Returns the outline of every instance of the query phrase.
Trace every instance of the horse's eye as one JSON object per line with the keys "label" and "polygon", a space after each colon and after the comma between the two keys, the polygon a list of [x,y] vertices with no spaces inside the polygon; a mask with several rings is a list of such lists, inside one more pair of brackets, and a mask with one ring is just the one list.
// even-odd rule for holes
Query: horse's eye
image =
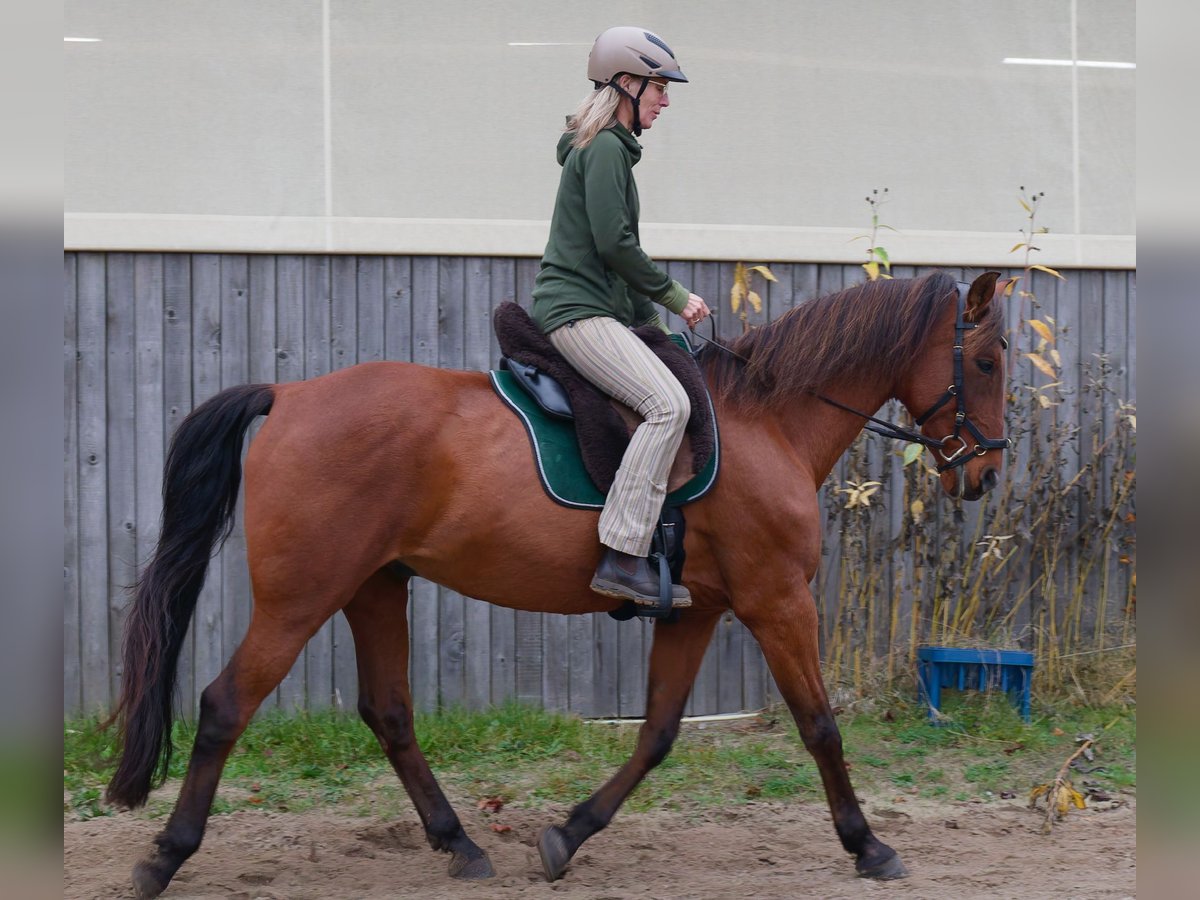
{"label": "horse's eye", "polygon": [[989,359],[979,359],[975,361],[980,371],[986,374],[991,374],[994,370],[995,366],[993,361]]}

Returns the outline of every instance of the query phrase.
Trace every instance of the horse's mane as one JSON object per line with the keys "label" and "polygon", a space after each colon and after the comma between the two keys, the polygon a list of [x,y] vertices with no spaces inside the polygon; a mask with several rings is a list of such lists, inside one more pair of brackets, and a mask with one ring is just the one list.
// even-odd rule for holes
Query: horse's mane
{"label": "horse's mane", "polygon": [[[701,358],[717,397],[744,407],[760,409],[775,407],[805,392],[818,391],[852,373],[865,370],[890,380],[898,377],[920,351],[944,307],[956,295],[954,279],[948,274],[937,272],[915,279],[876,280],[828,294],[797,306],[770,323],[750,331],[733,341],[730,347],[741,358],[707,347]],[[1003,330],[1003,303],[990,302],[983,320],[967,336],[968,343],[999,341]]]}

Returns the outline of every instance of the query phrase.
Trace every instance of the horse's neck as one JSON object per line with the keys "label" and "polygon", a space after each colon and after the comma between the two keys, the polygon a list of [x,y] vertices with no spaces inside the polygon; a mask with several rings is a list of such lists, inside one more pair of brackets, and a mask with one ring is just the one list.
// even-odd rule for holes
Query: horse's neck
{"label": "horse's neck", "polygon": [[[807,461],[818,485],[824,481],[842,455],[862,430],[864,421],[861,417],[832,405],[811,394],[796,398],[782,418],[781,429],[796,451]],[[827,388],[821,392],[824,396],[864,413],[873,415],[892,395],[891,387],[873,383],[868,379],[856,384],[852,382]]]}

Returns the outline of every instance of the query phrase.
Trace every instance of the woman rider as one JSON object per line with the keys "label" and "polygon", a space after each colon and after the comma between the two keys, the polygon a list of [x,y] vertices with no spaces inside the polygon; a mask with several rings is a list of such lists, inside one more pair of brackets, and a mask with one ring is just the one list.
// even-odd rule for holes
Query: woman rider
{"label": "woman rider", "polygon": [[[670,48],[657,35],[639,27],[623,26],[608,29],[595,40],[588,60],[588,75],[595,87],[568,122],[558,144],[558,160],[563,168],[546,249],[534,286],[532,316],[555,347],[584,378],[643,416],[623,457],[599,521],[599,538],[604,550],[590,588],[598,593],[648,606],[658,603],[658,576],[647,561],[651,539],[665,497],[668,474],[690,414],[689,399],[675,377],[630,329],[651,323],[667,331],[653,303],[677,313],[692,328],[710,313],[705,301],[669,277],[641,249],[638,232],[639,201],[632,171],[643,149],[636,139],[667,108],[669,82],[687,82]],[[684,586],[672,586],[673,606],[690,606],[690,595]]]}

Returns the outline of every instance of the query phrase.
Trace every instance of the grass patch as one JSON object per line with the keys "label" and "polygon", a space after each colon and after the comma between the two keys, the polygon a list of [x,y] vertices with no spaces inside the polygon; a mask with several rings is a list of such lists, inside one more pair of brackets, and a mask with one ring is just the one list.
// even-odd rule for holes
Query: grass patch
{"label": "grass patch", "polygon": [[[1129,709],[1068,707],[1047,711],[1027,725],[1003,698],[969,693],[947,696],[943,726],[930,725],[921,706],[899,699],[875,703],[875,709],[838,718],[853,783],[860,794],[885,798],[990,799],[1007,790],[1023,797],[1032,785],[1046,782],[1073,751],[1077,734],[1095,733],[1117,720],[1098,740],[1095,758],[1079,776],[1108,791],[1130,790],[1136,783],[1136,715]],[[509,805],[533,807],[577,804],[597,789],[633,752],[639,728],[631,724],[596,724],[515,704],[483,712],[448,711],[417,716],[417,737],[430,764],[450,796],[474,798],[501,797]],[[357,717],[328,712],[291,715],[272,713],[256,718],[230,755],[213,810],[219,813],[252,808],[298,811],[315,807],[336,807],[355,814],[386,815],[409,802],[373,735]],[[824,802],[819,773],[785,712],[771,711],[752,720],[685,724],[670,755],[629,798],[629,809],[694,809],[766,799]],[[117,760],[113,733],[98,731],[96,720],[72,720],[64,728],[64,815],[85,819],[112,812],[101,796]],[[181,722],[174,727],[175,754],[170,768],[168,788],[153,795],[146,814],[163,815],[172,807],[195,734],[193,724]]]}

